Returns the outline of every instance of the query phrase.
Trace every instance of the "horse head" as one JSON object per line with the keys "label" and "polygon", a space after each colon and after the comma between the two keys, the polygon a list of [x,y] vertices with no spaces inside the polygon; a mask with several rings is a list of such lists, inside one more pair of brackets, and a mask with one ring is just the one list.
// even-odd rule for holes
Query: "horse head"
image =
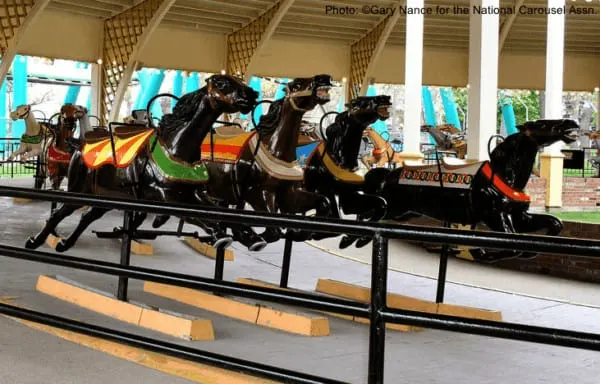
{"label": "horse head", "polygon": [[309,78],[297,78],[286,84],[286,98],[289,99],[292,106],[295,110],[304,111],[310,111],[318,105],[323,105],[330,101],[329,89],[333,86],[331,75],[317,75]]}
{"label": "horse head", "polygon": [[29,114],[31,111],[31,105],[23,104],[25,105],[21,105],[17,106],[15,110],[10,112],[10,118],[14,121],[21,119],[25,119]]}
{"label": "horse head", "polygon": [[543,120],[530,121],[523,124],[524,125],[517,126],[519,132],[525,135],[535,142],[538,148],[545,147],[561,140],[567,144],[571,143],[576,141],[579,135],[580,126],[573,120],[569,119],[541,119]]}
{"label": "horse head", "polygon": [[379,95],[377,96],[359,96],[346,105],[349,109],[348,113],[361,121],[370,124],[374,123],[378,120],[386,121],[390,115],[390,109],[392,106],[391,97],[387,95]]}
{"label": "horse head", "polygon": [[224,113],[235,113],[239,112],[246,114],[250,113],[256,104],[259,94],[240,79],[229,75],[223,75],[217,74],[210,77],[206,80],[207,84],[207,92],[211,105],[213,109],[222,111]]}

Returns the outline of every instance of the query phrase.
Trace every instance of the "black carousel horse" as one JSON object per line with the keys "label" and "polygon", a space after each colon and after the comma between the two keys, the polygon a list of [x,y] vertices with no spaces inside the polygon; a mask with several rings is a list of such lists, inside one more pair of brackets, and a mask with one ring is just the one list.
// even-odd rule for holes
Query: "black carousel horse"
{"label": "black carousel horse", "polygon": [[[214,75],[207,79],[207,85],[196,91],[183,96],[176,105],[172,113],[163,116],[157,128],[144,124],[136,127],[123,124],[112,131],[82,132],[81,148],[73,154],[69,168],[68,191],[89,194],[161,201],[196,202],[195,190],[208,181],[208,173],[200,157],[200,145],[219,116],[224,113],[251,113],[259,94],[238,79],[228,75]],[[27,239],[26,248],[36,248],[43,244],[47,237],[61,221],[81,206],[63,203],[58,209],[54,210],[43,229],[35,236]],[[83,214],[77,228],[56,246],[57,251],[62,252],[72,247],[83,232],[90,224],[104,215],[108,210],[104,208],[93,207]],[[219,246],[232,241],[225,235],[212,233],[212,245]],[[140,226],[147,215],[137,214],[133,224],[134,229]],[[199,220],[187,219],[192,224],[204,226]],[[209,234],[212,230],[205,227]]]}
{"label": "black carousel horse", "polygon": [[[270,104],[268,113],[262,116],[255,131],[247,132],[236,130],[217,132],[213,143],[215,150],[212,154],[205,150],[209,180],[206,190],[200,194],[204,202],[223,207],[233,206],[242,210],[247,202],[254,210],[273,213],[280,212],[292,214],[305,213],[314,209],[318,215],[327,216],[330,211],[330,203],[326,197],[304,190],[297,183],[303,179],[303,172],[296,159],[296,148],[303,115],[310,110],[329,101],[329,90],[332,85],[330,75],[317,75],[309,78],[297,78],[287,84],[285,97]],[[284,236],[280,228],[267,227],[260,237],[268,243],[276,242]],[[256,238],[257,234],[250,232],[240,233],[236,228],[229,226],[233,231],[235,239],[246,245]],[[234,153],[228,153],[227,148],[236,147],[240,149]],[[209,137],[203,145],[210,146]],[[219,160],[214,155],[220,152]]]}
{"label": "black carousel horse", "polygon": [[[403,167],[392,171],[377,168],[375,173],[370,172],[365,176],[371,192],[378,192],[387,200],[388,208],[385,219],[404,220],[411,217],[424,215],[443,221],[476,227],[479,223],[485,224],[490,230],[511,233],[525,233],[545,230],[545,234],[553,236],[559,234],[563,227],[562,222],[552,215],[529,213],[530,197],[523,191],[529,180],[538,150],[561,140],[568,144],[576,140],[579,127],[574,120],[563,119],[559,120],[541,120],[528,122],[518,127],[519,132],[509,136],[491,152],[489,161],[470,162],[452,158],[443,158],[439,163],[431,165],[406,162]],[[529,258],[536,255],[529,253],[495,251],[478,249],[470,251],[477,260],[489,262],[518,257]]]}
{"label": "black carousel horse", "polygon": [[[379,120],[386,120],[389,116],[389,109],[392,104],[389,96],[381,95],[354,98],[348,105],[348,110],[337,115],[334,122],[327,127],[323,135],[327,140],[316,143],[309,142],[298,148],[298,153],[305,152],[304,147],[310,151],[305,161],[304,186],[308,191],[314,192],[328,197],[332,205],[332,215],[337,218],[341,217],[340,209],[347,215],[357,215],[359,220],[367,220],[378,221],[384,216],[387,203],[379,195],[364,193],[364,172],[359,167],[358,158],[364,132],[367,127]],[[340,248],[346,248],[357,240],[356,247],[362,247],[370,242],[370,237],[361,238],[345,235],[340,241]],[[338,235],[313,234],[312,239],[319,239]],[[339,198],[339,207],[337,202]]]}

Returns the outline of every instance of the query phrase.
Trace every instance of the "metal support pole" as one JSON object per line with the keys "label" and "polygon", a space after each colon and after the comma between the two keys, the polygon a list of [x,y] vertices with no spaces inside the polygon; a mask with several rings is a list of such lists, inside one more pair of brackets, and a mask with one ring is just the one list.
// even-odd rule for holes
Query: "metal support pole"
{"label": "metal support pole", "polygon": [[376,234],[373,240],[371,283],[371,302],[370,315],[369,338],[369,355],[368,378],[368,384],[384,384],[384,364],[385,342],[385,323],[381,314],[386,309],[387,285],[388,247],[388,239]]}
{"label": "metal support pole", "polygon": [[293,241],[290,235],[286,231],[284,251],[283,256],[282,269],[280,281],[280,288],[287,288],[288,286],[289,273],[290,269],[291,257],[292,253]]}
{"label": "metal support pole", "polygon": [[[133,213],[130,211],[125,211],[124,215],[121,250],[120,264],[123,266],[129,266],[130,264],[131,247],[132,233],[132,229]],[[124,277],[119,277],[118,283],[117,294],[117,298],[122,301],[127,301],[128,283],[128,278]]]}
{"label": "metal support pole", "polygon": [[216,259],[215,270],[214,279],[218,281],[222,281],[223,279],[224,270],[225,252],[225,248],[223,247],[218,247],[217,250],[216,255]]}
{"label": "metal support pole", "polygon": [[[443,303],[444,299],[445,287],[446,279],[447,267],[449,252],[449,248],[448,244],[444,244],[441,248],[440,255],[440,262],[439,266],[437,288],[436,299],[436,303]],[[450,228],[450,222],[446,221],[443,227]]]}

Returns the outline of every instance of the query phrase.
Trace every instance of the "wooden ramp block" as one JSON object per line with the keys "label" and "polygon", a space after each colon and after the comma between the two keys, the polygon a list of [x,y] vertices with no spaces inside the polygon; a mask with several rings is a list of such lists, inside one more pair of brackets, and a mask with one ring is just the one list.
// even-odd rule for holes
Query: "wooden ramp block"
{"label": "wooden ramp block", "polygon": [[151,244],[140,242],[141,241],[132,240],[131,243],[131,251],[133,254],[140,255],[153,255],[153,247]]}
{"label": "wooden ramp block", "polygon": [[14,203],[29,203],[33,201],[32,199],[24,198],[13,197],[12,199]]}
{"label": "wooden ramp block", "polygon": [[[449,315],[471,318],[502,321],[502,315],[500,311],[489,310],[462,306],[442,303],[440,304],[433,302],[414,298],[397,294],[388,294],[387,299],[387,304],[390,308]],[[365,303],[370,303],[370,289],[368,288],[328,279],[318,279],[316,291]]]}
{"label": "wooden ramp block", "polygon": [[[206,243],[202,242],[195,238],[189,237],[185,237],[183,240],[186,244],[195,250],[199,253],[209,258],[216,259],[217,252],[216,248],[213,247]],[[234,261],[234,254],[232,250],[227,249],[225,250],[224,261]]]}
{"label": "wooden ramp block", "polygon": [[47,237],[46,242],[46,243],[50,248],[55,249],[57,244],[63,239],[61,237],[57,237],[51,234]]}
{"label": "wooden ramp block", "polygon": [[[292,289],[282,288],[274,284],[261,281],[249,278],[238,278],[237,282],[245,284],[257,286],[262,287],[272,288],[284,290],[290,290]],[[364,324],[369,324],[370,320],[366,319],[349,315],[334,313],[323,311],[318,311],[330,316],[350,321],[353,321]],[[409,332],[420,331],[424,329],[420,327],[396,324],[386,324],[387,329],[399,331],[404,332]]]}
{"label": "wooden ramp block", "polygon": [[36,290],[59,299],[110,317],[145,328],[180,338],[191,340],[214,340],[214,331],[211,320],[185,318],[179,315],[167,313],[122,301],[101,292],[81,287],[69,282],[61,281],[56,278],[40,275],[37,282]]}
{"label": "wooden ramp block", "polygon": [[144,291],[189,305],[247,322],[296,334],[308,336],[326,336],[330,334],[328,318],[322,317],[315,317],[304,314],[291,313],[266,307],[262,305],[244,303],[228,298],[213,295],[195,290],[150,282],[144,282]]}

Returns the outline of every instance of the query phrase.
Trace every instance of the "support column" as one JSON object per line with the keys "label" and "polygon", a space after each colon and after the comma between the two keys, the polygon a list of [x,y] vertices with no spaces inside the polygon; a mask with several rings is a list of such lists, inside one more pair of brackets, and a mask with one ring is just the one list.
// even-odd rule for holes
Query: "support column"
{"label": "support column", "polygon": [[7,101],[6,97],[7,91],[7,82],[8,81],[4,80],[0,89],[0,138],[3,138],[7,137],[7,123],[8,119],[7,110]]}
{"label": "support column", "polygon": [[[400,155],[403,159],[412,160],[418,160],[424,158],[420,150],[420,133],[422,110],[421,92],[422,82],[424,14],[406,14],[406,37],[405,60],[405,90],[404,127],[403,132],[404,138],[403,147],[403,151]],[[424,8],[424,0],[407,0],[406,4],[408,8]]]}
{"label": "support column", "polygon": [[[475,160],[479,161],[488,160],[488,142],[491,136],[497,133],[497,100],[498,66],[499,22],[499,15],[489,14],[484,15],[472,12],[470,16],[469,39],[469,69],[468,110],[467,155],[468,160]],[[492,7],[499,8],[499,0],[471,0],[471,6]],[[494,149],[492,144],[490,150]]]}
{"label": "support column", "polygon": [[[544,119],[562,119],[562,106],[564,55],[565,23],[565,14],[549,14],[547,18],[547,39],[546,62],[546,79],[545,90]],[[560,141],[546,148],[540,156],[540,176],[546,179],[546,195],[545,204],[547,208],[562,206],[563,163],[564,157],[560,151],[564,143]],[[565,6],[565,0],[548,0],[548,7],[555,8]]]}
{"label": "support column", "polygon": [[[26,56],[18,55],[14,59],[12,72],[13,78],[13,102],[12,108],[14,109],[20,105],[27,104],[27,69],[28,59]],[[24,134],[26,127],[24,120],[17,120],[12,123],[11,136],[15,138],[19,138]]]}

